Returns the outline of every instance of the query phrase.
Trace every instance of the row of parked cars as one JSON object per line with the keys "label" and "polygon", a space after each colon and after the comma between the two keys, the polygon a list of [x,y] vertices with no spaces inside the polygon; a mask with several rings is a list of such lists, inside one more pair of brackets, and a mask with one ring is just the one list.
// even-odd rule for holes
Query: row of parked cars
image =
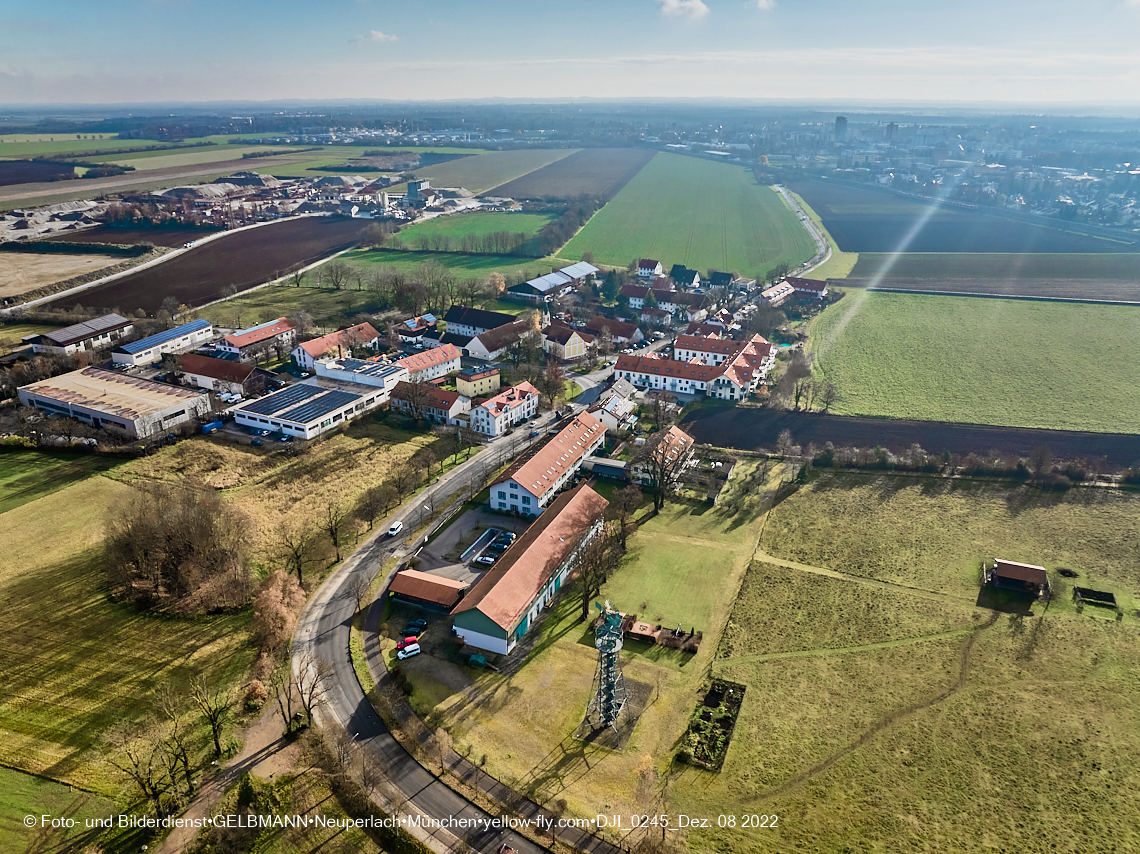
{"label": "row of parked cars", "polygon": [[398,660],[405,660],[419,654],[421,650],[419,643],[419,637],[427,628],[426,620],[418,619],[409,622],[402,632],[402,639],[396,644],[396,652]]}
{"label": "row of parked cars", "polygon": [[514,532],[504,531],[498,535],[486,549],[480,557],[476,558],[474,563],[481,566],[488,567],[494,565],[501,556],[511,545],[517,536]]}

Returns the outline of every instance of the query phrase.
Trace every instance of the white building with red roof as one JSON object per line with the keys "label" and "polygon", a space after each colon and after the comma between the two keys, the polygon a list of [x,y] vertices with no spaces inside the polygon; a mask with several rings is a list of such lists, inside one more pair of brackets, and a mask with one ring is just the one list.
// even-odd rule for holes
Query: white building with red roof
{"label": "white building with red roof", "polygon": [[444,344],[439,346],[398,359],[395,363],[408,368],[411,382],[425,382],[448,374],[461,369],[461,354],[458,348],[453,344]]}
{"label": "white building with red roof", "polygon": [[444,390],[424,381],[419,383],[402,381],[396,384],[390,395],[390,408],[434,423],[453,425],[461,422],[460,416],[464,415],[470,411],[470,399],[458,392]]}
{"label": "white building with red roof", "polygon": [[615,376],[641,388],[670,391],[677,394],[700,395],[728,400],[743,400],[754,392],[774,364],[775,351],[771,344],[758,334],[746,341],[734,341],[713,336],[701,339],[694,336],[679,336],[674,351],[674,359],[657,358],[652,354],[641,355],[633,354],[619,356],[615,368]]}
{"label": "white building with red roof", "polygon": [[293,323],[283,317],[229,334],[216,344],[216,349],[236,354],[242,361],[255,360],[272,346],[279,346],[282,352],[294,348],[296,340],[296,329]]}
{"label": "white building with red roof", "polygon": [[489,507],[502,512],[512,511],[525,515],[538,516],[554,498],[559,490],[568,483],[580,467],[584,458],[593,454],[605,441],[605,426],[588,412],[575,417],[546,443],[508,468],[490,487]]}
{"label": "white building with red roof", "polygon": [[471,429],[484,435],[495,437],[501,435],[517,424],[537,414],[540,396],[539,390],[530,383],[525,381],[498,393],[492,398],[479,402],[471,408],[470,425]]}
{"label": "white building with red roof", "polygon": [[638,264],[638,276],[641,278],[652,278],[662,276],[664,271],[661,262],[655,259],[639,259]]}
{"label": "white building with red roof", "polygon": [[544,514],[528,528],[475,584],[452,611],[455,632],[461,643],[502,655],[508,654],[538,621],[543,609],[551,603],[570,575],[583,549],[601,530],[607,501],[586,483],[558,497]]}
{"label": "white building with red roof", "polygon": [[823,280],[817,280],[789,276],[784,280],[792,286],[797,294],[821,299],[827,296],[827,282]]}
{"label": "white building with red roof", "polygon": [[312,370],[317,359],[326,357],[341,358],[351,355],[351,350],[355,347],[363,347],[375,349],[380,339],[380,333],[369,323],[362,323],[303,343],[294,348],[291,355],[299,367],[308,370]]}

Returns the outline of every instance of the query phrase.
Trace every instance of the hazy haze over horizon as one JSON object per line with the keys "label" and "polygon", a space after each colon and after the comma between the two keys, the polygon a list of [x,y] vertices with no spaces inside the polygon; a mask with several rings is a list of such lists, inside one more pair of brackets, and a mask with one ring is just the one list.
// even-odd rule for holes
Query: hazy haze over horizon
{"label": "hazy haze over horizon", "polygon": [[111,0],[98,4],[29,4],[0,0],[0,102],[9,105],[301,99],[643,98],[852,99],[863,101],[963,102],[1059,105],[1140,103],[1140,0],[965,1],[939,9],[903,0],[873,0],[857,5],[835,0],[587,0],[569,4],[503,1],[422,0],[415,4],[368,0],[338,0],[317,4],[289,0],[224,3],[213,0]]}

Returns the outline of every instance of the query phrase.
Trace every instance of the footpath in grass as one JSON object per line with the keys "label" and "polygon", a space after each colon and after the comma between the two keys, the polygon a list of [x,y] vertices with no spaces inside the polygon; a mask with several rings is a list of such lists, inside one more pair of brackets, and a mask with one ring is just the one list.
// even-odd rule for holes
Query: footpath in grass
{"label": "footpath in grass", "polygon": [[758,278],[783,261],[795,267],[814,256],[815,245],[807,231],[775,191],[757,183],[752,172],[741,166],[716,163],[675,154],[658,153],[560,252],[562,256],[581,258],[584,253],[592,253],[595,261],[622,267],[637,257],[658,258],[667,268],[679,262],[702,272],[708,269],[731,271]]}
{"label": "footpath in grass", "polygon": [[818,317],[810,330],[810,345],[818,379],[836,384],[841,395],[831,412],[842,414],[1100,432],[1134,432],[1140,420],[1140,388],[1134,380],[1140,370],[1140,353],[1134,343],[1140,336],[1140,308],[853,291]]}

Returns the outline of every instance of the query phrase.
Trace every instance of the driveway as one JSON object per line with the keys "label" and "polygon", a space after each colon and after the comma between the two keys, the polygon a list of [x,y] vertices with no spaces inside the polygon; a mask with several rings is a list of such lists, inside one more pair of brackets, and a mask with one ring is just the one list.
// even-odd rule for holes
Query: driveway
{"label": "driveway", "polygon": [[[467,511],[456,520],[435,540],[421,549],[416,556],[422,561],[418,570],[473,584],[482,576],[487,568],[472,565],[470,559],[478,556],[474,552],[468,555],[469,560],[462,562],[456,559],[453,552],[462,540],[464,549],[468,547],[488,528],[511,531],[520,534],[528,527],[527,521],[481,509],[472,509]],[[449,560],[448,553],[453,553]]]}

